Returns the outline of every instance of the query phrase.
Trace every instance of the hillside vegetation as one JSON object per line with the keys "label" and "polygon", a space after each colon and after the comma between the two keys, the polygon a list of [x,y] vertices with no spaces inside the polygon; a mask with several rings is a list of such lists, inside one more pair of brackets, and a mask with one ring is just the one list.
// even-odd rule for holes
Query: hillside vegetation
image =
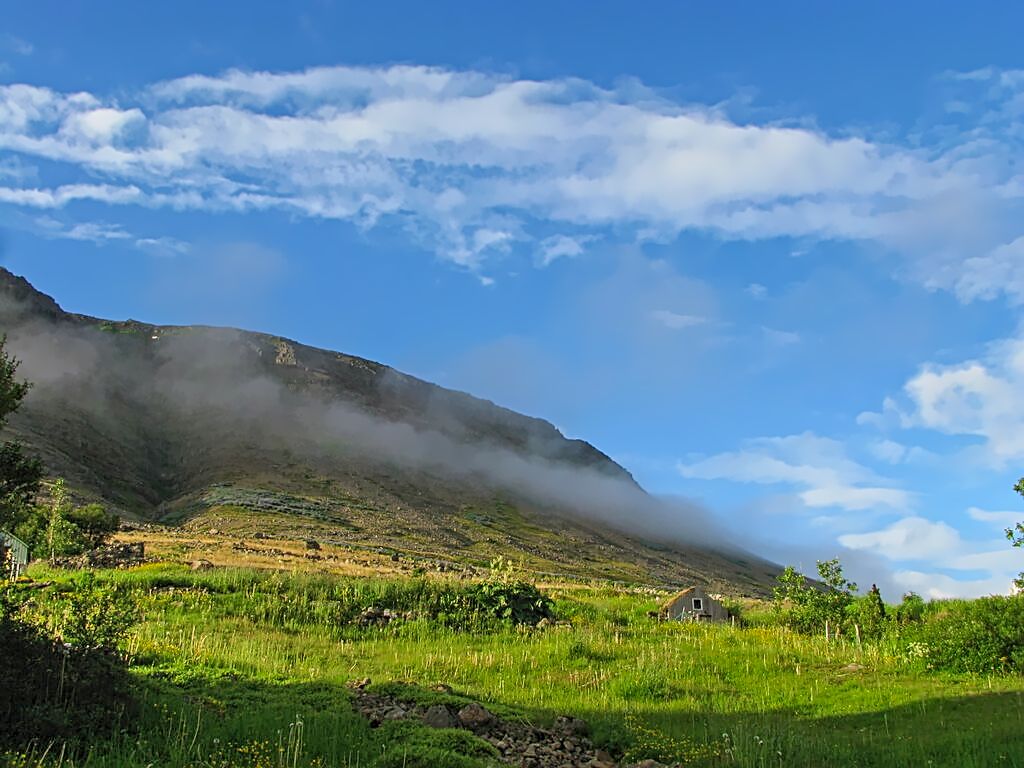
{"label": "hillside vegetation", "polygon": [[[775,623],[767,605],[747,604],[747,626],[659,622],[648,615],[664,596],[653,590],[577,585],[549,586],[554,621],[518,623],[495,602],[481,601],[480,583],[447,577],[374,579],[232,569],[193,571],[181,565],[153,564],[127,570],[98,572],[99,585],[138,606],[141,622],[122,640],[138,702],[138,720],[106,739],[92,732],[88,749],[56,759],[41,741],[33,751],[9,757],[13,765],[116,766],[426,766],[476,768],[497,763],[490,744],[464,731],[435,731],[408,720],[373,727],[352,707],[355,695],[387,695],[406,706],[476,702],[505,719],[547,728],[562,714],[588,721],[595,746],[617,759],[714,766],[1024,766],[1024,680],[1019,675],[954,673],[935,670],[918,643],[894,634],[872,644],[798,634]],[[58,633],[78,575],[35,567],[33,577],[55,583],[33,592],[34,613]],[[367,608],[389,609],[394,620],[365,619]],[[933,616],[949,610],[939,603],[928,610]]]}
{"label": "hillside vegetation", "polygon": [[0,268],[0,328],[32,389],[5,432],[43,460],[49,478],[64,478],[77,503],[96,502],[125,519],[187,526],[192,533],[216,529],[247,537],[257,533],[295,539],[310,538],[358,548],[381,548],[480,566],[502,553],[529,563],[538,572],[671,584],[694,584],[764,595],[778,569],[739,548],[694,506],[655,499],[643,492],[626,470],[587,442],[566,438],[551,424],[415,378],[370,360],[306,346],[274,335],[219,328],[160,326],[133,321],[112,321],[69,313],[23,280]]}

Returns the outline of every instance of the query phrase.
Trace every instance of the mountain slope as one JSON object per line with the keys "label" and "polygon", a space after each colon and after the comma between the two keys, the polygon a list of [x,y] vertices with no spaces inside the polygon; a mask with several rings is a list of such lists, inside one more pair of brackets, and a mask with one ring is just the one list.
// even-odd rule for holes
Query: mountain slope
{"label": "mountain slope", "polygon": [[34,389],[9,429],[42,456],[51,475],[64,477],[82,497],[99,499],[130,517],[202,527],[210,518],[240,534],[262,531],[398,549],[420,555],[482,562],[499,553],[523,560],[539,570],[667,583],[695,583],[759,592],[775,571],[770,565],[724,546],[724,537],[696,507],[651,499],[625,470],[587,442],[566,439],[551,424],[413,378],[377,363],[263,334],[209,327],[161,327],[133,321],[114,322],[68,313],[21,278],[0,269],[0,324]]}

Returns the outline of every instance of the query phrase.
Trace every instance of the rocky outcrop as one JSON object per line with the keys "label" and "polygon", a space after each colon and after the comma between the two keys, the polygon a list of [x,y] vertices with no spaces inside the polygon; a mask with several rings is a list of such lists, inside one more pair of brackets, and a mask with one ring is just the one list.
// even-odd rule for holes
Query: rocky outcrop
{"label": "rocky outcrop", "polygon": [[[354,691],[354,707],[374,727],[396,720],[415,719],[432,728],[455,728],[470,731],[496,748],[502,763],[523,768],[668,768],[653,760],[645,760],[639,763],[619,763],[607,752],[595,746],[590,737],[590,727],[584,720],[566,715],[558,717],[550,728],[539,728],[520,720],[502,718],[491,712],[480,702],[458,702],[451,697],[443,703],[419,704],[395,695],[368,690],[369,679],[349,684]],[[445,695],[451,692],[447,686],[438,686],[437,690]]]}
{"label": "rocky outcrop", "polygon": [[52,562],[54,566],[71,569],[92,568],[126,568],[139,565],[145,562],[144,542],[135,543],[122,543],[112,544],[98,548],[77,556],[56,558]]}

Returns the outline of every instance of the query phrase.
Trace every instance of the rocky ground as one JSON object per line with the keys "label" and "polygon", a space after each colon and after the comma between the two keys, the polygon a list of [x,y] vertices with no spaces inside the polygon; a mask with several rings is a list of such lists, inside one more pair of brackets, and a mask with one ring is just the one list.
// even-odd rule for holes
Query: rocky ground
{"label": "rocky ground", "polygon": [[[584,720],[568,716],[559,716],[550,729],[537,728],[525,722],[498,717],[479,703],[423,705],[396,696],[367,690],[370,680],[352,683],[355,708],[375,727],[392,720],[417,719],[428,727],[465,729],[493,745],[498,752],[502,763],[523,768],[668,768],[652,759],[630,764],[617,762],[609,753],[595,747],[590,738],[590,728]],[[445,686],[438,686],[438,692],[451,693]]]}

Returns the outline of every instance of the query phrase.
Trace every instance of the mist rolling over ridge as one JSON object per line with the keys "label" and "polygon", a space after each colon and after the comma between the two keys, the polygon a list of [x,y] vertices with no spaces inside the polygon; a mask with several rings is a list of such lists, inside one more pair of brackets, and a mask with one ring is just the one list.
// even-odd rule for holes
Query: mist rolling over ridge
{"label": "mist rolling over ridge", "polygon": [[73,488],[141,519],[189,521],[215,506],[225,493],[245,508],[247,495],[267,493],[317,500],[346,522],[344,537],[397,546],[403,541],[440,552],[520,550],[571,570],[588,547],[606,548],[611,560],[656,580],[690,579],[755,588],[770,579],[771,566],[737,550],[705,509],[684,500],[657,498],[646,493],[623,468],[585,441],[565,439],[553,426],[462,393],[450,391],[361,358],[315,349],[270,335],[210,327],[159,327],[133,321],[111,322],[68,313],[19,278],[0,272],[0,325],[8,335],[11,352],[23,362],[19,374],[35,383],[24,409],[10,427],[43,457],[51,474],[65,476]]}

